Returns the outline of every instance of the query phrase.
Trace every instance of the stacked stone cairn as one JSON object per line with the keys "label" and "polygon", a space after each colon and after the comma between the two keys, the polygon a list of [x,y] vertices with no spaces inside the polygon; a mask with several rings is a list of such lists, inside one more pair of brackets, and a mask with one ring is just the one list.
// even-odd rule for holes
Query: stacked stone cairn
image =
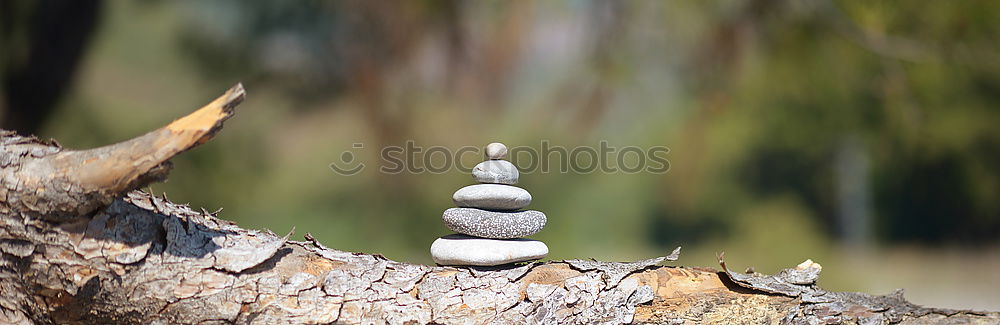
{"label": "stacked stone cairn", "polygon": [[431,246],[431,254],[434,261],[441,265],[493,266],[539,259],[548,255],[548,248],[543,242],[524,238],[542,230],[548,220],[542,212],[531,210],[524,210],[531,202],[532,198],[529,192],[513,185],[518,182],[519,173],[513,164],[504,159],[507,155],[507,147],[500,143],[491,143],[486,148],[487,159],[473,168],[472,173],[474,179],[480,183],[461,188],[454,193],[453,200],[457,207],[447,209],[443,214],[444,224],[450,229],[458,233],[436,239]]}

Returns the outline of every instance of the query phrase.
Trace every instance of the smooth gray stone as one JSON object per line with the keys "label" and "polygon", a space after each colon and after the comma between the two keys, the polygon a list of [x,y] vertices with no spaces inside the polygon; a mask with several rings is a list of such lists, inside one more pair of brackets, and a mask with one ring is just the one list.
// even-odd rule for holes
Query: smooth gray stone
{"label": "smooth gray stone", "polygon": [[486,157],[489,159],[502,159],[507,156],[508,150],[506,146],[501,143],[495,142],[487,145],[485,149]]}
{"label": "smooth gray stone", "polygon": [[430,249],[433,260],[439,265],[456,265],[493,266],[511,263],[527,261],[543,258],[548,255],[548,247],[541,241],[526,239],[511,239],[505,240],[480,238],[458,234],[453,234],[436,239],[432,244]]}
{"label": "smooth gray stone", "polygon": [[512,212],[499,212],[468,208],[451,208],[444,211],[442,219],[445,225],[453,231],[467,235],[495,239],[507,239],[525,237],[537,233],[543,229],[547,221],[545,214],[539,211],[531,210]]}
{"label": "smooth gray stone", "polygon": [[503,184],[512,185],[517,183],[519,178],[519,173],[516,167],[508,161],[504,160],[487,160],[476,165],[472,170],[473,178],[478,182],[482,183]]}
{"label": "smooth gray stone", "polygon": [[531,202],[531,196],[529,192],[521,188],[509,185],[495,184],[477,184],[464,187],[456,191],[453,195],[453,201],[459,207],[466,207],[493,210],[508,211],[521,209],[528,206]]}

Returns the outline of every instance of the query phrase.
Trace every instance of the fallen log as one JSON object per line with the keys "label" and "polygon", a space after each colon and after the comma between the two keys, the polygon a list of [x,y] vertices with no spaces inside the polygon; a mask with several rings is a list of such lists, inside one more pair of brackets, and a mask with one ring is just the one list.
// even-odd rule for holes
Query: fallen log
{"label": "fallen log", "polygon": [[626,263],[585,260],[552,261],[494,267],[441,267],[394,262],[379,255],[345,252],[326,247],[307,234],[301,243],[266,231],[243,229],[204,210],[198,211],[137,189],[166,177],[169,159],[212,138],[246,94],[239,84],[204,107],[157,130],[117,144],[88,150],[67,150],[55,143],[0,130],[0,324],[307,324],[328,323],[453,324],[596,323],[601,324],[858,323],[862,324],[999,323],[1000,313],[927,308],[908,303],[900,293],[885,296],[825,291],[814,284],[822,267],[809,261],[771,276],[730,271],[720,257],[721,269],[659,265],[678,258],[679,249],[664,257]]}

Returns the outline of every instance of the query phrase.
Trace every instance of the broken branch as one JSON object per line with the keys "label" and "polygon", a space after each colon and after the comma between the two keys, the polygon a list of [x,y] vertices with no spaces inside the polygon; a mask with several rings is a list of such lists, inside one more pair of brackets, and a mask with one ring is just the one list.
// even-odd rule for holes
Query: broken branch
{"label": "broken branch", "polygon": [[222,123],[233,114],[233,108],[246,97],[242,84],[237,84],[221,96],[200,109],[161,128],[135,138],[115,144],[87,150],[66,150],[53,143],[41,141],[33,137],[21,137],[5,131],[0,166],[4,168],[0,174],[0,211],[49,219],[61,217],[86,215],[100,207],[110,204],[112,200],[126,192],[165,178],[170,168],[169,160],[178,154],[207,141],[222,127]]}

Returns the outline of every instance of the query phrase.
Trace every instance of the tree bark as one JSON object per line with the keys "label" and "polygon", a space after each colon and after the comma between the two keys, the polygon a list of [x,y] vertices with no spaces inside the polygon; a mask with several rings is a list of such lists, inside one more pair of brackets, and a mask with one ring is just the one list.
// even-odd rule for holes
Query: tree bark
{"label": "tree bark", "polygon": [[304,324],[333,323],[448,324],[599,323],[603,324],[760,323],[850,323],[881,324],[970,323],[993,324],[1000,322],[999,313],[926,308],[910,304],[899,294],[884,296],[826,291],[814,285],[821,266],[810,261],[772,276],[730,272],[722,262],[722,269],[659,266],[663,261],[676,260],[680,248],[668,256],[628,263],[577,260],[541,262],[493,267],[438,267],[394,262],[382,256],[340,251],[323,246],[307,234],[303,243],[264,231],[244,229],[210,214],[135,189],[166,176],[170,158],[210,139],[245,95],[240,84],[205,107],[160,129],[116,145],[81,151],[66,150],[54,143],[3,131],[0,139],[0,324],[229,324]]}

